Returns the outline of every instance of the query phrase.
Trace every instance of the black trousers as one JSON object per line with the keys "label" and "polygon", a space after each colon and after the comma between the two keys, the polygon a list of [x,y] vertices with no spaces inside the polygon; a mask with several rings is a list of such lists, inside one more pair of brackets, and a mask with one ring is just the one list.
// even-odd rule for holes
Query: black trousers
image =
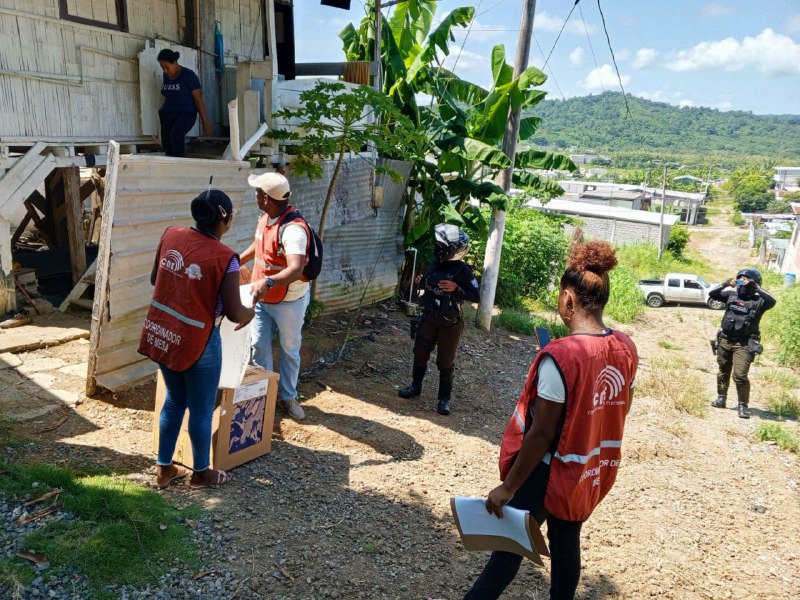
{"label": "black trousers", "polygon": [[429,315],[425,315],[416,334],[414,349],[414,369],[416,373],[425,371],[433,349],[438,345],[436,364],[440,374],[439,388],[438,399],[450,399],[451,395],[455,361],[458,344],[464,328],[464,321],[460,317],[454,321]]}
{"label": "black trousers", "polygon": [[717,387],[718,395],[726,398],[730,381],[732,375],[736,387],[738,403],[747,406],[749,402],[750,390],[749,369],[754,357],[748,348],[747,342],[732,342],[720,336],[717,349],[717,359],[719,366],[719,370],[717,378]]}
{"label": "black trousers", "polygon": [[193,127],[197,119],[197,113],[165,113],[159,110],[159,117],[161,125],[161,140],[164,151],[167,156],[181,157],[185,157],[185,138],[187,134]]}
{"label": "black trousers", "polygon": [[[548,514],[544,506],[544,497],[549,477],[549,465],[541,463],[517,492],[509,503],[509,506],[530,511],[531,516],[539,523],[547,522],[547,534],[551,556],[551,575],[550,600],[573,600],[579,581],[581,565],[580,554],[580,533],[583,522],[562,520]],[[464,600],[493,600],[499,598],[505,589],[514,579],[520,567],[523,558],[515,553],[493,552],[484,570],[464,597]]]}

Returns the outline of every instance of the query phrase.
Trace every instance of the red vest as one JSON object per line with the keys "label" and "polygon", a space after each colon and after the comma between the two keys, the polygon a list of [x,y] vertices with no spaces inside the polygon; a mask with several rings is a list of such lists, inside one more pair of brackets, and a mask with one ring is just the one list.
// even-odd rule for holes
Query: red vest
{"label": "red vest", "polygon": [[146,316],[140,340],[139,352],[174,371],[185,371],[197,361],[204,351],[214,325],[217,300],[226,271],[231,259],[235,254],[233,250],[213,238],[189,228],[169,227],[163,235],[159,247],[159,263],[153,297]]}
{"label": "red vest", "polygon": [[[285,217],[295,209],[290,205],[273,225],[269,225],[269,215],[265,212],[259,220],[255,237],[255,255],[252,281],[256,281],[278,273],[288,266],[280,238],[280,228]],[[288,285],[276,285],[269,289],[259,301],[276,305],[285,298],[288,291]],[[307,251],[311,235],[307,224],[301,219],[295,219],[292,224],[302,225],[306,232],[307,238]],[[305,263],[308,263],[308,252],[306,251]],[[307,281],[305,277],[301,276],[300,280]]]}
{"label": "red vest", "polygon": [[584,521],[613,486],[621,459],[622,437],[630,399],[630,385],[636,373],[638,358],[636,347],[627,335],[615,330],[606,336],[574,335],[552,341],[537,357],[530,369],[520,399],[503,435],[499,465],[502,481],[506,477],[521,446],[525,433],[532,425],[531,402],[535,408],[539,361],[548,354],[554,359],[563,376],[566,390],[565,414],[556,451],[545,455],[545,461],[550,461],[550,473],[544,504],[549,513],[563,520]]}

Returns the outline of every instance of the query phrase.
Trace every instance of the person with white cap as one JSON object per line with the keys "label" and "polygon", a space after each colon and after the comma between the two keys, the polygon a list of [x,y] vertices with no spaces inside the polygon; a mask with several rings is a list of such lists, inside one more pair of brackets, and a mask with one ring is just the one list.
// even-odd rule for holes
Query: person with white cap
{"label": "person with white cap", "polygon": [[279,402],[292,418],[300,420],[306,416],[298,401],[297,385],[300,367],[300,353],[305,312],[310,300],[310,287],[302,272],[307,262],[310,233],[308,225],[289,203],[291,194],[289,182],[281,173],[270,172],[248,177],[248,184],[256,189],[258,206],[264,213],[258,221],[254,242],[240,255],[242,264],[255,259],[251,283],[255,307],[255,317],[253,323],[252,361],[257,367],[273,371],[272,345],[276,331],[279,339]]}

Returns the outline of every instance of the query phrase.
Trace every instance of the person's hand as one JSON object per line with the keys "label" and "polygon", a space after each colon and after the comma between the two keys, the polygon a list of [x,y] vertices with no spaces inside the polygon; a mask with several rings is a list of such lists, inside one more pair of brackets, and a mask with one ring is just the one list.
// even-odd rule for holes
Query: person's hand
{"label": "person's hand", "polygon": [[737,278],[730,278],[727,283],[728,283],[728,286],[733,287],[735,287],[736,279]]}
{"label": "person's hand", "polygon": [[255,312],[253,308],[248,308],[246,318],[241,321],[237,325],[234,330],[237,331],[245,327],[251,322],[254,317]]}
{"label": "person's hand", "polygon": [[418,274],[414,279],[414,283],[415,285],[419,285],[421,281],[423,276],[422,274]]}
{"label": "person's hand", "polygon": [[203,125],[203,130],[206,137],[213,137],[214,131],[213,132],[213,127],[210,123],[206,123],[204,124]]}
{"label": "person's hand", "polygon": [[269,289],[266,278],[258,280],[251,283],[251,292],[253,300],[254,307],[258,301],[264,296]]}
{"label": "person's hand", "polygon": [[485,505],[488,513],[496,515],[499,518],[503,518],[503,506],[509,502],[513,497],[514,493],[508,489],[504,483],[492,490],[487,497]]}
{"label": "person's hand", "polygon": [[448,280],[441,280],[438,285],[439,289],[445,292],[452,292],[456,290],[458,286],[454,281]]}

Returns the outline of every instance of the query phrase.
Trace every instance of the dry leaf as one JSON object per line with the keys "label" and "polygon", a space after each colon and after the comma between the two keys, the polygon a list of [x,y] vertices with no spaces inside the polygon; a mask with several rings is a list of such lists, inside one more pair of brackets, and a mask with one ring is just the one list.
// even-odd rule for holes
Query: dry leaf
{"label": "dry leaf", "polygon": [[161,531],[163,531],[167,529],[167,525],[160,523],[158,526]]}
{"label": "dry leaf", "polygon": [[44,517],[58,510],[58,508],[55,504],[50,506],[35,513],[29,515],[25,517],[22,517],[15,522],[15,526],[23,526],[29,523]]}
{"label": "dry leaf", "polygon": [[38,496],[24,503],[25,507],[40,503],[51,498],[56,497],[64,491],[62,489],[56,488],[56,489],[49,491]]}
{"label": "dry leaf", "polygon": [[201,571],[196,575],[193,577],[193,581],[194,580],[200,579],[208,575],[213,574],[218,572],[218,569],[212,569],[208,570]]}
{"label": "dry leaf", "polygon": [[16,556],[27,560],[35,564],[41,564],[50,562],[48,558],[44,555],[40,553],[33,551],[20,551],[16,553]]}

